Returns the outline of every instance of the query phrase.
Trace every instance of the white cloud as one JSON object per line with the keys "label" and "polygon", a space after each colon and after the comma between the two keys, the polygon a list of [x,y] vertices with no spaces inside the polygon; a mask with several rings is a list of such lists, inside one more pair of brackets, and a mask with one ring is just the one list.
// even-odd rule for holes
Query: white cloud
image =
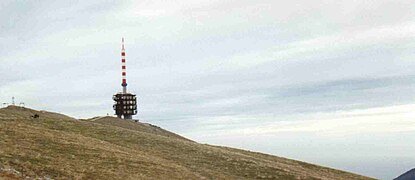
{"label": "white cloud", "polygon": [[[227,116],[214,118],[209,120],[205,120],[203,129],[208,130],[211,124],[213,133],[198,135],[189,132],[189,136],[203,137],[240,136],[242,137],[264,135],[275,135],[287,133],[309,133],[326,136],[337,136],[367,134],[377,134],[407,132],[411,132],[415,131],[415,111],[415,104],[409,104],[407,105],[402,105],[374,108],[344,111],[317,113],[309,113],[295,116],[294,118],[289,116],[275,117],[270,116],[246,117],[232,117]],[[244,124],[248,122],[250,124]],[[240,124],[239,128],[237,124]]]}
{"label": "white cloud", "polygon": [[367,30],[361,31],[344,32],[337,34],[325,36],[304,40],[292,42],[288,44],[282,44],[272,48],[265,50],[251,52],[238,54],[231,58],[225,63],[230,68],[245,68],[269,62],[275,62],[284,63],[287,61],[303,61],[322,58],[334,58],[345,53],[348,53],[354,50],[364,48],[371,46],[395,43],[403,40],[414,39],[415,37],[415,23],[411,22],[406,22],[401,24],[390,26],[385,26],[375,27]]}

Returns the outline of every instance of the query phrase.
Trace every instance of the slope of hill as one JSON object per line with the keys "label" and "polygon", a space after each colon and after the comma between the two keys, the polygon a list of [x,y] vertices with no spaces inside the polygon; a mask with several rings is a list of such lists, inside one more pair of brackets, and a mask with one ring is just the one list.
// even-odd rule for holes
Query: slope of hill
{"label": "slope of hill", "polygon": [[[88,120],[79,120],[63,115],[42,111],[37,111],[25,108],[11,106],[0,110],[0,178],[13,179],[33,178],[46,179],[173,179],[302,179],[370,179],[366,177],[306,163],[269,155],[230,148],[207,145],[197,143],[152,125],[130,122],[110,117],[96,118]],[[40,118],[32,118],[33,114],[39,114]]]}
{"label": "slope of hill", "polygon": [[118,118],[108,116],[106,117],[96,117],[91,119],[87,119],[86,121],[90,121],[101,124],[106,125],[119,127],[131,130],[143,132],[153,134],[155,134],[168,137],[172,137],[184,140],[186,140],[190,141],[190,140],[178,135],[160,128],[160,127],[152,125],[147,123],[143,123],[130,121],[121,120]]}
{"label": "slope of hill", "polygon": [[414,180],[415,178],[415,168],[405,173],[394,179],[395,180]]}

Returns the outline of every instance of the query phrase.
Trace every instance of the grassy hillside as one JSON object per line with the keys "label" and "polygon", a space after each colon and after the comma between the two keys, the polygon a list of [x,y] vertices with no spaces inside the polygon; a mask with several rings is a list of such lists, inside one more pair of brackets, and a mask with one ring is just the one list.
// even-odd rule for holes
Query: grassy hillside
{"label": "grassy hillside", "polygon": [[[231,148],[206,145],[197,143],[152,125],[125,121],[111,117],[95,118],[87,120],[79,120],[59,114],[11,106],[0,110],[0,179],[19,179],[27,177],[33,178],[72,179],[205,179],[346,179],[370,179],[365,177],[341,171],[274,156]],[[30,118],[35,114],[41,115],[38,119]]]}

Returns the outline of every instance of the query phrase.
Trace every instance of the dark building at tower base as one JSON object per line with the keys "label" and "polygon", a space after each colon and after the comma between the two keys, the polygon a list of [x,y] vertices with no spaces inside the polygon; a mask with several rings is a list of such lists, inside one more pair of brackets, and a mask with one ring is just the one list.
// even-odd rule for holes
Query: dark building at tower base
{"label": "dark building at tower base", "polygon": [[114,95],[113,96],[113,100],[115,101],[113,107],[114,111],[115,109],[115,114],[120,118],[128,119],[132,119],[132,116],[137,114],[137,103],[136,96],[135,94],[127,93],[118,93]]}

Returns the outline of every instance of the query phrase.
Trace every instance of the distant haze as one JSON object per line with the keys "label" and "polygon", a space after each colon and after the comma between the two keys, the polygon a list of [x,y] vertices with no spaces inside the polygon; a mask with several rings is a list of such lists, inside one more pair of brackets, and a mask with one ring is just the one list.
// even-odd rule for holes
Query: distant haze
{"label": "distant haze", "polygon": [[391,179],[415,167],[415,78],[415,1],[407,0],[348,1],[298,0],[289,1],[271,0],[242,0],[102,1],[17,1],[1,0],[0,8],[0,103],[10,102],[12,97],[32,108],[61,112],[71,116],[81,118],[112,114],[112,95],[121,90],[121,74],[120,59],[121,37],[125,37],[126,47],[128,89],[136,93],[139,99],[139,114],[136,118],[152,123],[200,142],[237,147],[315,163],[382,179]]}

